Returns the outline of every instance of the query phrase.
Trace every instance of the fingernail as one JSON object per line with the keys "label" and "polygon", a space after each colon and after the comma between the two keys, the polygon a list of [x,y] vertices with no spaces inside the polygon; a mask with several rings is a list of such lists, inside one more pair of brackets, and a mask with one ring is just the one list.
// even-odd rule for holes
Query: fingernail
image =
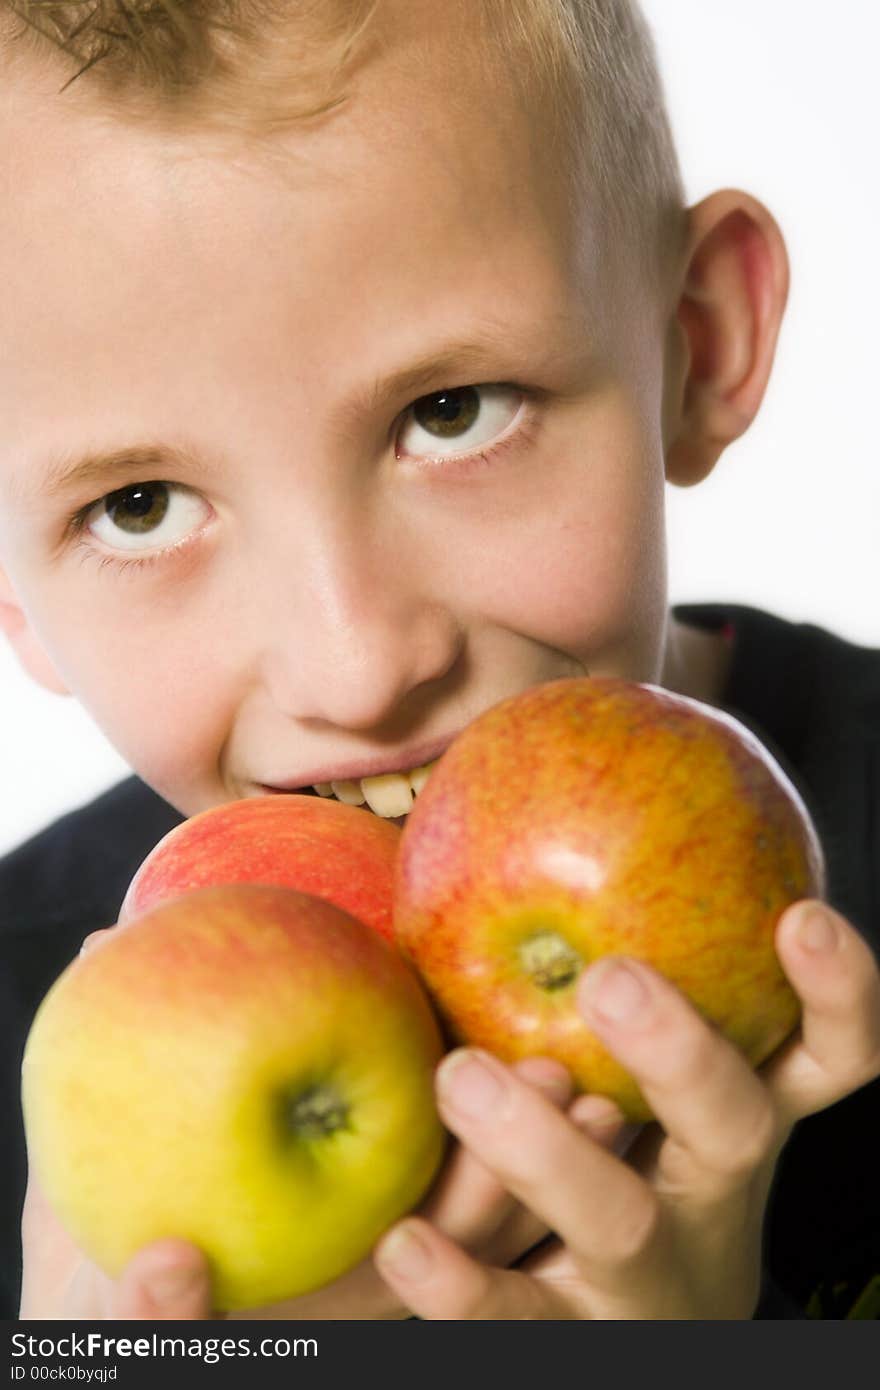
{"label": "fingernail", "polygon": [[611,1099],[595,1093],[581,1094],[573,1103],[569,1111],[569,1116],[575,1123],[589,1128],[593,1127],[603,1130],[622,1124],[624,1118],[619,1106]]}
{"label": "fingernail", "polygon": [[570,1074],[564,1066],[552,1059],[541,1057],[524,1058],[513,1065],[513,1070],[533,1087],[555,1103],[563,1104],[572,1096],[573,1084]]}
{"label": "fingernail", "polygon": [[462,1114],[471,1117],[485,1116],[498,1109],[505,1097],[506,1087],[501,1079],[479,1051],[460,1049],[448,1055],[439,1066],[437,1073],[437,1083],[442,1096],[448,1103]]}
{"label": "fingernail", "polygon": [[176,1266],[157,1271],[148,1278],[147,1287],[150,1294],[157,1301],[164,1304],[175,1302],[191,1293],[203,1279],[202,1270],[188,1266]]}
{"label": "fingernail", "polygon": [[409,1223],[401,1223],[385,1236],[376,1250],[374,1257],[380,1269],[394,1276],[413,1282],[423,1281],[430,1274],[433,1264],[433,1256],[425,1241],[420,1237]]}
{"label": "fingernail", "polygon": [[615,1025],[626,1025],[646,1020],[650,1012],[651,1003],[649,993],[643,980],[629,965],[614,960],[603,960],[591,968],[584,977],[584,989],[587,1007],[599,1020]]}
{"label": "fingernail", "polygon": [[812,907],[802,916],[798,930],[799,941],[809,952],[828,952],[834,948],[837,938],[836,929],[830,916],[820,907]]}

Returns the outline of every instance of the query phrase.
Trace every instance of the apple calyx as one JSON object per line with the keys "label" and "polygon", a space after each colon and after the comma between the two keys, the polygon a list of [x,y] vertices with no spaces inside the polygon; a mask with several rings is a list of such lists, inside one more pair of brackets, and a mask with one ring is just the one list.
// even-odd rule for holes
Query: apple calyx
{"label": "apple calyx", "polygon": [[282,1098],[281,1109],[284,1132],[301,1140],[319,1140],[349,1127],[349,1108],[330,1086],[314,1085],[305,1090],[297,1089],[295,1093],[287,1093]]}
{"label": "apple calyx", "polygon": [[522,940],[519,946],[519,957],[525,971],[538,987],[548,992],[566,987],[573,982],[584,966],[583,958],[557,931],[546,930]]}

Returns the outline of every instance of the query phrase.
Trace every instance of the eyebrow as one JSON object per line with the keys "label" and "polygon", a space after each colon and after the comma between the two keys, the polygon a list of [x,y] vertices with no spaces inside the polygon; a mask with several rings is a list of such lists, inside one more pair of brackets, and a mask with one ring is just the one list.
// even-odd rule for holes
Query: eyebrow
{"label": "eyebrow", "polygon": [[66,455],[53,460],[41,476],[39,490],[41,495],[54,498],[86,485],[103,486],[115,474],[130,476],[137,472],[141,481],[158,480],[165,472],[174,471],[205,472],[206,461],[195,452],[166,442],[137,444],[103,451],[89,451],[73,459]]}
{"label": "eyebrow", "polygon": [[[481,324],[482,331],[458,342],[448,343],[425,353],[412,362],[356,391],[335,413],[333,424],[340,434],[352,433],[359,422],[391,402],[406,399],[411,402],[427,390],[506,379],[497,369],[502,362],[529,361],[532,372],[540,364],[544,371],[560,353],[553,350],[556,334],[545,330],[540,336],[546,340],[536,354],[534,329],[527,335],[515,333],[512,325],[497,322]],[[74,456],[67,454],[54,458],[42,471],[33,487],[40,497],[53,499],[88,486],[106,491],[114,476],[156,481],[169,473],[191,476],[205,473],[209,466],[206,456],[194,449],[161,441],[140,443],[104,450],[93,450]]]}
{"label": "eyebrow", "polygon": [[406,366],[374,381],[368,388],[359,391],[338,412],[339,423],[344,426],[371,414],[391,401],[403,398],[415,399],[430,386],[439,389],[486,381],[485,372],[491,373],[494,380],[501,380],[497,369],[502,361],[510,362],[514,356],[521,362],[526,343],[530,343],[531,353],[535,357],[535,336],[533,332],[519,341],[510,324],[485,325],[481,334],[428,351]]}

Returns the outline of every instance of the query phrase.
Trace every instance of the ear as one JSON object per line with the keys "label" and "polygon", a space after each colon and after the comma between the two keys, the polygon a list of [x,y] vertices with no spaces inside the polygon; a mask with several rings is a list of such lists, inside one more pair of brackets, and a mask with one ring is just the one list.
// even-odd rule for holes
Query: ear
{"label": "ear", "polygon": [[681,393],[667,448],[667,480],[684,487],[699,483],[711,471],[726,446],[745,432],[758,411],[769,377],[789,288],[789,262],[782,233],[768,210],[752,196],[734,189],[714,193],[689,211],[684,288],[676,310],[679,337],[684,336],[686,360]]}
{"label": "ear", "polygon": [[51,692],[63,695],[70,694],[36,635],[17,597],[10,581],[4,570],[0,567],[0,625],[24,669],[32,678]]}

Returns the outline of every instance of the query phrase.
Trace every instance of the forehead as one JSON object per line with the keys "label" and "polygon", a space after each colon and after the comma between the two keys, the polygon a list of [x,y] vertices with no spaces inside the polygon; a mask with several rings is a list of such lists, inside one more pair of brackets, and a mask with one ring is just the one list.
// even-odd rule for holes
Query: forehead
{"label": "forehead", "polygon": [[412,239],[428,225],[479,229],[503,220],[548,230],[561,255],[576,238],[571,215],[575,182],[540,97],[516,81],[487,39],[476,39],[460,0],[438,8],[426,0],[389,1],[377,10],[384,23],[341,89],[347,100],[326,118],[292,124],[277,135],[236,139],[229,122],[213,134],[197,125],[176,132],[168,119],[163,130],[142,120],[115,121],[86,76],[58,95],[59,71],[19,64],[8,75],[7,101],[0,109],[0,173],[14,194],[18,210],[60,230],[70,215],[92,212],[107,240],[123,241],[131,212],[145,234],[166,229],[179,238],[215,217],[216,200],[227,198],[227,211],[260,217],[260,195],[305,220],[310,206],[326,227],[333,212],[363,218],[369,201],[389,235],[401,225]]}
{"label": "forehead", "polygon": [[[5,100],[0,109],[0,168],[19,204],[35,197],[57,206],[56,189],[81,205],[105,172],[104,184],[118,183],[117,211],[140,192],[156,201],[179,190],[182,199],[192,197],[197,169],[211,184],[221,177],[285,185],[289,194],[370,192],[378,199],[387,198],[391,183],[397,196],[406,199],[405,179],[413,191],[406,212],[421,201],[423,212],[442,216],[452,196],[467,219],[474,222],[482,206],[519,217],[538,201],[550,219],[571,199],[571,174],[538,99],[526,97],[522,84],[513,85],[490,48],[475,49],[436,17],[428,40],[413,16],[425,13],[422,0],[411,0],[410,24],[397,23],[343,85],[344,104],[326,117],[279,127],[281,133],[236,137],[229,115],[213,133],[207,123],[175,128],[169,116],[161,127],[141,117],[116,121],[86,76],[62,93],[57,90],[64,70],[18,62],[4,75]],[[410,11],[392,5],[389,11],[405,17]]]}
{"label": "forehead", "polygon": [[154,429],[157,394],[171,420],[192,418],[194,388],[200,391],[200,414],[213,394],[228,414],[229,380],[240,383],[239,415],[285,409],[298,391],[324,389],[329,375],[354,390],[384,356],[392,367],[424,352],[424,337],[461,339],[476,320],[522,336],[533,324],[576,327],[575,289],[593,281],[595,240],[586,207],[574,217],[569,186],[547,159],[541,121],[475,63],[440,41],[429,50],[415,39],[399,43],[360,72],[345,106],[326,122],[256,141],[190,131],[173,134],[111,120],[75,84],[59,97],[57,73],[16,76],[0,116],[0,184],[10,190],[14,216],[0,221],[0,276],[10,289],[4,317],[0,388],[6,450],[35,449],[36,434],[97,415],[110,430]]}

